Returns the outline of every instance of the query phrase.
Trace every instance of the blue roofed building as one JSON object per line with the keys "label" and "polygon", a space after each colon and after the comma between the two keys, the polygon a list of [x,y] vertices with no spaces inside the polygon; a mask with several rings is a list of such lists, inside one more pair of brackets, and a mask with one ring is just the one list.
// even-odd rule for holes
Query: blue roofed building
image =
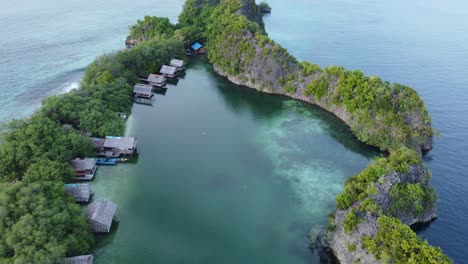
{"label": "blue roofed building", "polygon": [[195,52],[195,54],[205,54],[206,51],[204,47],[201,43],[197,42],[195,42],[191,47]]}

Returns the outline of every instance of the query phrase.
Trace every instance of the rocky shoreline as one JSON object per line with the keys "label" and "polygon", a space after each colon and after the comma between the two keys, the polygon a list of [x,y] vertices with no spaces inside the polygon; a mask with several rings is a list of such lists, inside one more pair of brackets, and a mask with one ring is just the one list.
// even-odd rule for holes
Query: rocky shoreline
{"label": "rocky shoreline", "polygon": [[[345,209],[338,209],[332,221],[333,230],[324,231],[321,235],[317,236],[318,241],[314,243],[326,251],[330,249],[341,263],[381,263],[378,257],[370,252],[362,242],[365,237],[376,238],[380,229],[378,222],[379,217],[389,215],[394,203],[391,196],[392,189],[399,186],[416,185],[425,190],[430,190],[429,180],[430,173],[422,161],[422,153],[429,151],[433,148],[433,137],[432,132],[424,132],[431,128],[431,124],[423,103],[421,107],[411,111],[404,112],[404,121],[407,128],[420,133],[401,140],[396,133],[392,133],[393,128],[380,125],[374,120],[367,139],[378,133],[387,132],[396,142],[405,148],[416,151],[418,163],[408,166],[408,171],[403,172],[390,168],[369,186],[375,188],[375,192],[364,197],[380,210],[376,211],[360,210],[364,198],[353,202]],[[316,80],[323,80],[324,72],[317,71],[307,75],[302,74],[303,69],[299,63],[283,49],[269,39],[263,40],[250,30],[246,29],[232,37],[232,41],[227,40],[221,45],[209,48],[208,52],[215,52],[223,55],[209,56],[215,72],[236,84],[257,90],[265,93],[285,96],[318,106],[333,114],[347,124],[355,134],[363,132],[360,126],[361,121],[358,114],[348,111],[343,104],[337,104],[333,102],[333,93],[339,85],[339,78],[327,79],[328,93],[321,97],[311,96],[305,96],[308,85]],[[400,209],[392,215],[405,225],[410,226],[415,224],[432,222],[437,216],[437,207],[435,203],[423,207],[423,212],[418,212],[413,208],[406,210]],[[358,214],[359,220],[352,232],[346,231],[345,225],[351,211]],[[366,137],[358,136],[359,140],[378,147],[385,151],[394,152],[395,146],[376,145],[366,141]],[[224,63],[228,61],[235,61],[240,64],[234,72]],[[250,0],[243,0],[243,14],[250,4]],[[246,43],[250,49],[242,50],[245,46],[238,43]],[[289,83],[295,89],[287,90]],[[291,75],[295,77],[291,83],[289,80]]]}
{"label": "rocky shoreline", "polygon": [[337,210],[322,233],[315,244],[333,252],[341,263],[384,263],[388,260],[397,263],[451,263],[439,248],[432,247],[418,237],[408,226],[429,222],[437,217],[436,194],[429,184],[430,173],[422,161],[422,154],[433,149],[433,131],[430,117],[423,102],[415,90],[407,86],[386,82],[375,76],[365,76],[363,72],[358,70],[351,71],[339,66],[322,67],[308,62],[299,62],[282,47],[269,38],[265,32],[261,10],[253,0],[187,0],[179,19],[182,32],[189,32],[184,37],[187,42],[203,40],[207,46],[208,58],[215,72],[236,84],[270,94],[285,96],[319,106],[346,123],[360,141],[379,148],[389,156],[377,159],[362,172],[346,180],[343,192],[336,197]]}
{"label": "rocky shoreline", "polygon": [[[364,236],[375,236],[378,230],[377,220],[379,215],[368,214],[363,216],[363,221],[357,225],[357,230],[351,234],[346,233],[343,226],[346,217],[352,208],[345,210],[337,210],[335,214],[334,223],[336,229],[332,232],[321,232],[315,237],[316,241],[311,241],[319,250],[327,252],[332,252],[341,263],[353,263],[358,260],[362,263],[380,263],[377,259],[365,249],[362,249],[360,239],[355,239]],[[391,206],[391,200],[389,196],[390,189],[396,184],[403,183],[422,183],[426,186],[429,186],[429,179],[424,179],[426,174],[430,173],[424,165],[418,165],[410,167],[410,171],[408,174],[395,172],[382,176],[383,181],[378,184],[378,193],[371,198],[386,211]],[[330,107],[325,100],[314,100],[314,98],[305,96],[300,93],[289,94],[270,90],[262,90],[261,85],[251,82],[245,82],[239,77],[227,74],[219,67],[213,63],[213,68],[216,73],[226,78],[233,83],[269,94],[285,96],[311,104],[316,105],[332,113],[351,127],[352,123],[349,113],[345,111],[342,107]],[[414,212],[406,213],[400,213],[397,218],[408,226],[419,224],[429,223],[437,218],[437,207],[435,206],[423,212],[420,216],[415,216]],[[432,137],[427,139],[427,143],[420,146],[421,151],[429,151],[433,148]],[[347,247],[351,244],[356,245],[356,249],[351,253]]]}

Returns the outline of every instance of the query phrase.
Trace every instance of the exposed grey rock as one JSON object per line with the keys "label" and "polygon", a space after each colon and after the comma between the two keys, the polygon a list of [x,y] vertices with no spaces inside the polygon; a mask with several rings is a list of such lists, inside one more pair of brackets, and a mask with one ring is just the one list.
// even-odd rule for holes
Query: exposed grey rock
{"label": "exposed grey rock", "polygon": [[[361,236],[373,236],[378,232],[377,218],[372,215],[363,215],[363,221],[357,225],[357,230],[350,234],[346,233],[343,226],[344,220],[351,209],[341,211],[336,211],[335,220],[336,229],[331,234],[329,243],[335,255],[342,264],[360,263],[364,264],[367,263],[371,264],[380,263],[374,256],[365,249],[362,249],[361,244]],[[349,251],[349,246],[353,244],[355,245],[355,251]]]}
{"label": "exposed grey rock", "polygon": [[[292,75],[300,76],[300,68],[298,62],[287,53],[281,50],[275,54],[265,54],[266,49],[272,51],[274,44],[266,43],[262,47],[250,31],[246,30],[238,37],[238,42],[247,40],[249,45],[255,49],[255,53],[251,59],[246,59],[244,54],[239,65],[240,71],[236,74],[229,74],[214,63],[213,67],[217,73],[228,78],[231,82],[258,90],[266,93],[283,95],[319,106],[335,115],[352,128],[358,124],[359,120],[354,120],[353,115],[340,106],[332,104],[330,93],[337,88],[337,80],[329,80],[329,95],[318,99],[311,96],[305,96],[304,91],[308,83],[320,77],[319,73],[312,74],[295,83],[296,91],[292,94],[287,94],[282,87],[280,80]],[[378,215],[369,213],[362,215],[363,221],[357,225],[357,230],[350,234],[346,233],[343,226],[345,218],[352,208],[358,206],[358,201],[347,210],[337,210],[334,222],[337,227],[334,231],[324,235],[314,233],[313,237],[318,237],[314,241],[318,247],[329,246],[341,263],[381,263],[365,249],[361,249],[361,236],[375,236],[379,228],[377,224]],[[384,211],[388,211],[391,205],[390,190],[398,183],[418,183],[424,186],[428,186],[428,170],[423,164],[410,166],[409,173],[402,173],[394,172],[383,175],[376,184],[377,193],[370,198],[377,204],[381,206]],[[407,225],[428,222],[437,217],[436,206],[428,207],[421,215],[416,215],[412,212],[398,212],[397,218]],[[406,123],[410,125],[413,130],[419,131],[427,128],[427,124],[430,124],[430,120],[423,120],[423,111],[416,111],[408,114],[405,118]],[[411,138],[405,143],[423,151],[430,150],[432,146],[432,136],[417,138]],[[235,51],[237,47],[225,47],[221,53],[235,61],[237,55]],[[375,123],[371,129],[380,131],[391,130],[383,124]],[[249,13],[244,8],[239,13]],[[355,250],[348,250],[354,247],[349,245],[355,245]],[[325,242],[324,238],[329,238]]]}
{"label": "exposed grey rock", "polygon": [[[418,183],[427,188],[429,184],[429,178],[428,176],[429,172],[425,166],[421,164],[422,165],[415,165],[409,166],[409,173],[403,173],[395,172],[384,175],[378,182],[377,187],[378,193],[372,197],[373,201],[382,207],[383,211],[389,211],[392,202],[390,196],[390,189],[397,184],[404,183],[409,183],[413,184]],[[417,215],[412,211],[399,211],[397,217],[403,223],[410,226],[417,223],[427,223],[437,218],[437,208],[435,205],[424,209],[426,210],[421,215]]]}
{"label": "exposed grey rock", "polygon": [[236,13],[246,16],[249,20],[256,22],[263,30],[264,27],[263,16],[260,9],[259,9],[254,0],[243,0],[243,4],[242,8]]}
{"label": "exposed grey rock", "polygon": [[[378,215],[368,213],[365,215],[359,215],[363,218],[363,222],[359,223],[356,230],[350,234],[346,233],[343,227],[345,218],[351,209],[357,206],[359,202],[357,202],[346,210],[337,210],[334,222],[337,228],[328,235],[330,239],[330,246],[341,263],[356,263],[359,259],[359,263],[381,263],[376,258],[365,249],[361,249],[361,239],[363,235],[368,236],[374,236],[378,231],[378,227],[377,223]],[[428,186],[427,168],[422,165],[414,165],[410,166],[409,173],[403,173],[395,172],[384,174],[378,181],[377,187],[378,193],[371,197],[374,202],[382,207],[384,211],[389,210],[391,203],[390,192],[391,188],[397,184],[404,183],[419,183],[424,186]],[[421,215],[415,215],[414,212],[399,212],[397,218],[403,223],[410,226],[416,223],[424,223],[432,221],[437,215],[436,206],[427,208]],[[348,250],[348,245],[352,243],[356,244],[356,250],[352,252]]]}
{"label": "exposed grey rock", "polygon": [[[330,96],[325,96],[319,99],[313,97],[304,95],[307,84],[314,80],[319,78],[320,74],[314,74],[303,78],[303,81],[295,83],[296,87],[295,93],[291,94],[286,93],[282,88],[280,80],[291,75],[299,76],[300,70],[298,63],[292,58],[287,57],[286,55],[268,56],[263,55],[262,49],[259,45],[258,42],[248,30],[238,39],[247,39],[250,45],[255,47],[256,51],[253,59],[247,64],[242,65],[241,72],[236,75],[232,75],[225,72],[215,64],[213,69],[219,74],[228,78],[231,82],[258,90],[267,93],[283,95],[299,100],[314,104],[334,114],[352,128],[359,124],[359,120],[354,120],[352,115],[341,106],[332,104],[332,100]],[[426,151],[431,149],[433,139],[431,135],[426,137],[409,138],[407,144],[412,145],[417,149],[421,151]],[[424,126],[427,126],[427,121],[422,120],[423,113],[414,112],[405,119],[413,129],[419,131],[418,129],[422,130]],[[367,133],[371,136],[376,130],[391,133],[391,128],[386,127],[383,122],[382,125],[371,127],[368,131],[364,130],[360,131],[362,133]],[[337,88],[337,80],[329,82],[329,94]],[[237,56],[234,54],[229,54],[229,49],[234,49],[237,47],[227,47],[225,52],[227,56]],[[265,48],[271,48],[268,43]]]}

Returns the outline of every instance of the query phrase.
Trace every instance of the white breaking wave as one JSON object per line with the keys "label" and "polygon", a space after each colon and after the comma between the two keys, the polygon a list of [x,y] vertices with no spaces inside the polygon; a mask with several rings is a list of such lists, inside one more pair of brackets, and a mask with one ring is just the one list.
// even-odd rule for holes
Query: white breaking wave
{"label": "white breaking wave", "polygon": [[60,92],[61,94],[70,92],[71,91],[74,89],[78,89],[80,85],[80,82],[79,81],[75,81],[73,82],[67,82],[64,86],[63,90]]}

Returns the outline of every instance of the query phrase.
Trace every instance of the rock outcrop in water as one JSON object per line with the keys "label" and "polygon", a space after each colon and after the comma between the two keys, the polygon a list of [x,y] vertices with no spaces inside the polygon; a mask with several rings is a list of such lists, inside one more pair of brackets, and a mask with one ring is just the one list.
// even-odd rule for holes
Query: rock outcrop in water
{"label": "rock outcrop in water", "polygon": [[[393,205],[391,190],[398,184],[419,184],[424,188],[429,188],[428,178],[429,172],[423,164],[410,166],[407,173],[394,172],[387,173],[380,177],[376,185],[376,193],[370,197],[374,204],[381,208],[381,212],[356,211],[360,214],[361,222],[357,223],[356,227],[352,232],[346,231],[345,227],[348,215],[354,210],[359,210],[362,201],[356,202],[345,210],[337,210],[333,222],[334,230],[328,233],[328,245],[333,251],[337,258],[343,263],[379,263],[375,256],[368,251],[363,244],[362,237],[375,237],[379,231],[378,218],[386,213],[391,215]],[[402,208],[393,214],[404,224],[410,226],[417,223],[426,223],[434,220],[437,216],[437,212],[435,204],[428,204],[423,207],[422,212],[415,212],[415,208]],[[355,248],[350,251],[350,245]]]}
{"label": "rock outcrop in water", "polygon": [[[212,0],[216,7],[207,27],[207,41],[208,55],[215,71],[235,83],[267,93],[282,95],[317,105],[334,114],[346,123],[360,140],[390,153],[390,157],[379,159],[361,173],[351,178],[346,182],[345,191],[337,197],[338,210],[330,222],[326,236],[328,245],[342,263],[379,263],[382,258],[389,258],[396,262],[414,261],[421,264],[431,256],[436,260],[445,263],[449,262],[448,258],[438,249],[429,246],[420,240],[407,226],[417,223],[429,222],[437,216],[435,203],[436,197],[435,193],[429,186],[430,173],[424,165],[421,158],[421,152],[432,150],[433,134],[430,118],[423,102],[414,90],[406,86],[385,82],[375,76],[367,77],[360,71],[347,71],[342,67],[334,66],[323,69],[317,65],[305,62],[299,62],[283,48],[267,37],[263,29],[263,22],[257,22],[261,15],[253,0],[244,0],[218,1]],[[383,232],[402,234],[393,241],[387,241]],[[195,7],[199,9],[206,7],[206,1],[197,0]],[[407,247],[395,249],[393,243],[408,243]],[[394,251],[406,251],[403,260]],[[380,252],[376,251],[375,247],[380,247]]]}

